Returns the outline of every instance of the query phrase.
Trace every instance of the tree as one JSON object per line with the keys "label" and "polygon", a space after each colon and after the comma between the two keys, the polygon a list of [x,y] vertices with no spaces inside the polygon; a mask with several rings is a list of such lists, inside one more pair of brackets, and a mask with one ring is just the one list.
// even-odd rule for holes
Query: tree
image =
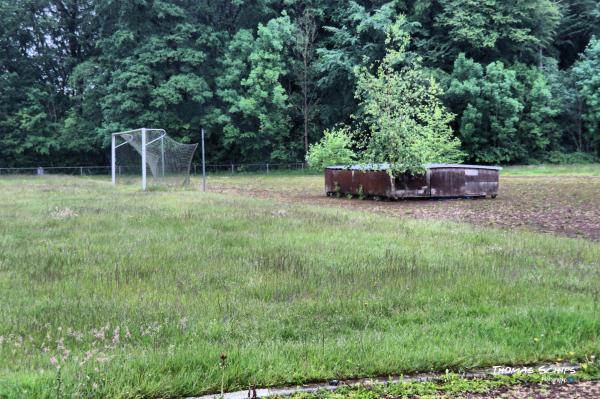
{"label": "tree", "polygon": [[[211,162],[295,161],[306,155],[307,144],[319,140],[322,132],[343,123],[369,119],[355,94],[359,77],[354,71],[380,62],[386,55],[386,35],[400,13],[408,15],[401,29],[412,36],[404,56],[419,58],[418,67],[428,69],[422,87],[429,87],[429,75],[435,76],[445,90],[443,102],[457,117],[450,126],[461,139],[470,160],[481,162],[519,162],[547,158],[550,151],[598,151],[595,76],[597,72],[594,35],[600,35],[600,2],[596,0],[252,0],[149,0],[127,1],[105,0],[0,0],[0,161],[5,165],[108,163],[108,132],[136,126],[160,126],[182,141],[196,141],[200,127],[207,129],[207,153]],[[364,135],[356,150],[365,150],[372,132],[368,128],[351,130]]]}
{"label": "tree", "polygon": [[559,112],[559,105],[551,90],[550,84],[543,72],[534,67],[525,69],[521,74],[526,78],[522,85],[523,87],[521,101],[524,107],[522,116],[518,127],[520,146],[527,150],[522,161],[539,160],[544,159],[546,153],[551,150],[557,150],[559,147],[559,127],[555,119]]}
{"label": "tree", "polygon": [[382,58],[385,53],[385,45],[386,29],[392,24],[397,13],[396,8],[396,2],[367,2],[363,5],[356,1],[338,1],[335,7],[331,9],[331,17],[323,28],[324,32],[323,37],[317,48],[318,60],[316,67],[319,75],[318,84],[322,106],[320,110],[320,116],[323,126],[334,126],[339,123],[349,122],[349,116],[357,111],[357,103],[354,94],[356,86],[356,80],[355,67],[364,66]]}
{"label": "tree", "polygon": [[300,88],[300,101],[296,102],[298,108],[302,117],[304,153],[308,154],[310,125],[315,115],[314,109],[318,100],[316,90],[316,73],[314,64],[315,56],[315,44],[317,29],[315,18],[310,11],[305,10],[303,14],[296,20],[293,38],[293,51],[299,59],[294,68],[297,83]]}
{"label": "tree", "polygon": [[224,144],[237,150],[244,159],[254,161],[270,160],[281,161],[293,158],[299,146],[290,142],[289,138],[291,126],[288,112],[290,105],[287,93],[282,83],[283,78],[289,74],[289,69],[284,52],[292,37],[293,27],[289,17],[285,15],[269,21],[266,25],[259,24],[256,39],[248,30],[236,35],[224,60],[225,71],[232,75],[225,75],[220,81],[219,96],[228,105],[227,112],[232,115],[224,117]]}
{"label": "tree", "polygon": [[67,2],[58,0],[39,1],[0,1],[0,86],[2,93],[0,105],[0,156],[4,163],[10,165],[28,165],[39,162],[50,164],[58,159],[62,163],[74,162],[84,154],[90,156],[89,148],[84,148],[77,137],[68,137],[63,132],[63,123],[70,110],[76,106],[74,99],[76,92],[69,84],[69,77],[74,67],[92,54],[97,30],[94,22],[92,1]]}
{"label": "tree", "polygon": [[582,146],[584,151],[600,154],[600,49],[600,39],[592,38],[581,58],[573,67],[573,72],[576,79],[576,85],[582,100],[582,115],[585,129],[582,140]]}
{"label": "tree", "polygon": [[584,51],[592,36],[596,36],[600,35],[600,2],[597,0],[563,0],[557,3],[562,17],[559,24],[554,42],[554,46],[556,49],[556,57],[562,70],[568,68],[576,62],[579,55]]}
{"label": "tree", "polygon": [[583,100],[577,88],[576,81],[572,68],[567,70],[561,70],[555,65],[548,73],[548,77],[550,82],[553,95],[557,100],[559,111],[557,118],[561,134],[560,141],[560,151],[568,151],[583,152],[584,145],[582,111],[583,113]]}
{"label": "tree", "polygon": [[233,160],[237,156],[242,156],[242,149],[236,145],[236,137],[244,130],[256,129],[253,123],[245,117],[240,106],[241,96],[243,88],[241,84],[244,77],[248,75],[250,64],[248,59],[253,48],[254,44],[254,38],[250,30],[242,29],[237,32],[231,40],[221,60],[222,74],[216,79],[217,95],[223,104],[223,109],[218,115],[216,119],[219,126],[223,132],[222,145],[228,149],[230,154],[229,160]]}
{"label": "tree", "polygon": [[539,60],[539,56],[552,42],[560,20],[560,14],[557,4],[551,0],[532,0],[528,1],[514,0],[438,0],[441,8],[440,12],[435,16],[434,26],[441,30],[433,40],[442,40],[450,43],[455,55],[460,52],[464,52],[470,57],[487,62],[499,59],[510,62],[519,61],[531,62]]}
{"label": "tree", "polygon": [[201,108],[214,95],[205,77],[206,54],[198,44],[206,40],[204,25],[195,24],[189,13],[191,1],[167,2],[156,0],[145,2],[115,2],[111,0],[95,1],[96,7],[94,11],[99,37],[94,43],[94,51],[74,69],[68,81],[70,87],[75,88],[73,98],[77,104],[65,116],[62,131],[69,137],[83,137],[78,139],[85,148],[92,149],[104,156],[103,162],[107,162],[109,151],[98,151],[109,146],[111,132],[144,126],[164,128],[182,141],[196,141],[201,123]]}
{"label": "tree", "polygon": [[359,68],[356,96],[359,100],[365,125],[368,130],[369,141],[365,155],[365,161],[378,163],[385,162],[390,164],[389,174],[396,175],[407,172],[415,174],[424,172],[424,164],[435,162],[458,162],[464,157],[460,149],[460,143],[454,136],[449,124],[455,117],[446,110],[439,98],[441,91],[437,82],[423,71],[418,58],[412,57],[406,51],[410,39],[403,27],[405,20],[401,18],[389,28],[386,40],[386,54],[381,62],[370,67]]}
{"label": "tree", "polygon": [[325,131],[322,139],[317,143],[311,145],[307,154],[306,160],[311,168],[318,169],[322,169],[328,166],[337,165],[348,165],[356,160],[356,155],[352,148],[352,137],[348,127],[342,127]]}
{"label": "tree", "polygon": [[518,134],[518,124],[523,107],[518,97],[519,85],[515,72],[505,68],[501,62],[490,63],[485,69],[479,64],[462,54],[456,59],[446,93],[446,97],[454,112],[460,115],[459,132],[464,147],[471,159],[478,162],[493,163],[510,162],[524,157],[527,153],[520,145]]}

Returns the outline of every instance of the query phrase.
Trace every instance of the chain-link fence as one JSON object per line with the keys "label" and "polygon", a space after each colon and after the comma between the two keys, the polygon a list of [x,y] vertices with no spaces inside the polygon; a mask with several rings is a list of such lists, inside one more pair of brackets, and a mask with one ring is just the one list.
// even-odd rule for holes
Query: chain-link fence
{"label": "chain-link fence", "polygon": [[53,166],[43,166],[38,167],[26,167],[4,168],[0,168],[0,176],[5,175],[36,175],[40,176],[47,175],[79,175],[83,176],[98,175],[110,175],[111,167],[109,166],[59,166],[61,167]]}
{"label": "chain-link fence", "polygon": [[[294,163],[265,163],[227,164],[205,164],[207,174],[237,174],[241,173],[254,174],[260,174],[279,173],[291,171],[296,171],[303,172],[307,170],[307,166],[305,163],[298,162]],[[202,164],[193,164],[191,172],[194,175],[202,175]]]}
{"label": "chain-link fence", "polygon": [[[301,173],[309,171],[307,165],[301,162],[296,162],[292,163],[249,163],[237,164],[233,163],[223,164],[206,164],[205,166],[207,175],[246,174],[260,174],[283,173],[293,171]],[[71,175],[90,176],[111,175],[111,166],[40,166],[38,167],[4,168],[0,168],[0,176],[17,175],[36,175],[40,176],[49,175]],[[202,164],[193,164],[190,173],[196,176],[202,175]],[[126,167],[116,166],[116,173],[119,175],[123,174],[128,175],[135,173]]]}

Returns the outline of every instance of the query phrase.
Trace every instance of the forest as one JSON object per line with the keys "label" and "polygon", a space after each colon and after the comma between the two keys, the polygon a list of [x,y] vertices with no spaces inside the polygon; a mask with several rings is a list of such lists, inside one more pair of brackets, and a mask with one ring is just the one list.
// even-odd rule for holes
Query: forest
{"label": "forest", "polygon": [[508,164],[593,162],[600,154],[600,0],[399,0],[393,1],[327,0],[0,0],[0,167],[108,164],[110,133],[130,128],[160,127],[182,142],[198,142],[201,128],[206,129],[208,162],[292,162],[304,160],[309,145],[320,140],[326,130],[345,124],[358,131],[367,112],[357,90],[359,71],[373,67],[385,57],[387,29],[400,20],[409,37],[405,56],[418,61],[419,69],[440,84],[436,93],[448,114],[453,136],[458,139],[466,161],[487,164]]}

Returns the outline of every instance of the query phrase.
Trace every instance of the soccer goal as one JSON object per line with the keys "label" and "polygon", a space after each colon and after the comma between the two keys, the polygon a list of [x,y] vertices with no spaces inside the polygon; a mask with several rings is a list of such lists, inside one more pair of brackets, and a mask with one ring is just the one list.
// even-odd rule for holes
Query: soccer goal
{"label": "soccer goal", "polygon": [[111,162],[112,182],[114,186],[119,180],[131,182],[141,178],[141,184],[142,190],[146,190],[148,186],[148,169],[150,172],[153,182],[175,185],[185,185],[189,184],[192,159],[198,144],[186,144],[178,142],[167,135],[166,131],[162,129],[154,129],[143,128],[121,132],[113,133],[111,139]]}

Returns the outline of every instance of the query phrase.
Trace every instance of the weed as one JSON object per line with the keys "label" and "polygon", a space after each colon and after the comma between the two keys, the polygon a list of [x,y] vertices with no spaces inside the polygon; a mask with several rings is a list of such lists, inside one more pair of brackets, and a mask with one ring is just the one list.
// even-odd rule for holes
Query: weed
{"label": "weed", "polygon": [[358,197],[360,200],[364,200],[366,198],[363,187],[364,186],[360,185],[358,191]]}
{"label": "weed", "polygon": [[342,194],[340,184],[339,186],[338,182],[335,182],[334,187],[334,192],[336,197],[339,198],[340,198]]}

